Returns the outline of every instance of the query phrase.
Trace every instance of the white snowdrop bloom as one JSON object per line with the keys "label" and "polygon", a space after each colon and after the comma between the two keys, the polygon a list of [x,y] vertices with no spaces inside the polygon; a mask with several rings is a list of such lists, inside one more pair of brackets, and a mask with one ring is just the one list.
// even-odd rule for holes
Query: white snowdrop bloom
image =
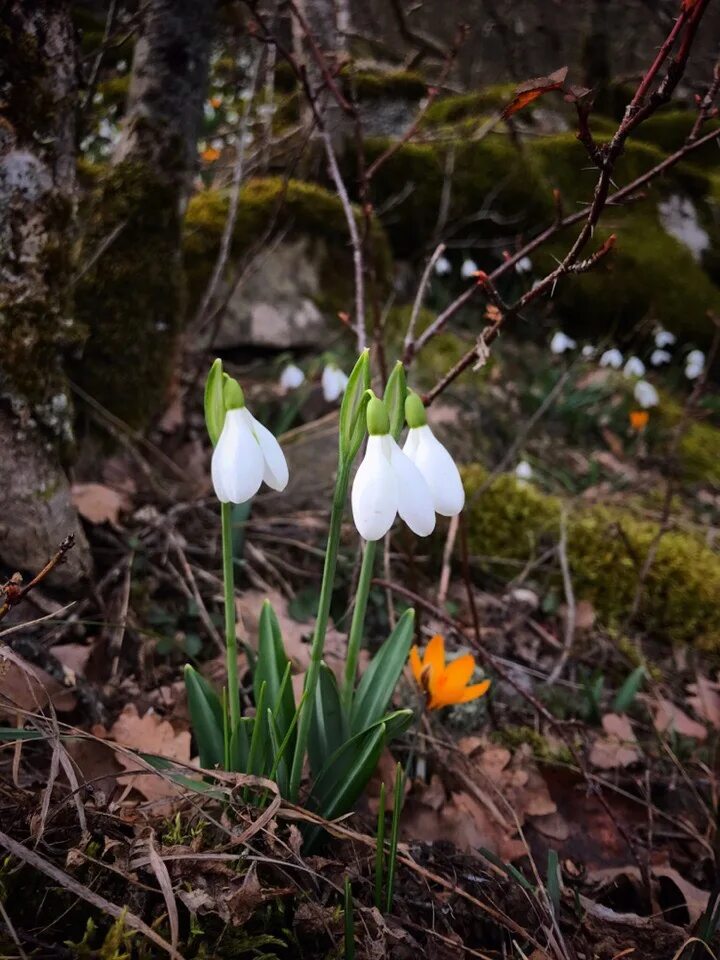
{"label": "white snowdrop bloom", "polygon": [[390,529],[398,513],[416,535],[424,537],[432,533],[435,525],[435,513],[431,491],[417,466],[403,452],[389,432],[389,420],[383,402],[374,397],[368,403],[367,418],[369,434],[365,456],[355,476],[351,494],[352,515],[355,525],[363,540],[374,541],[381,539]]}
{"label": "white snowdrop bloom", "polygon": [[524,255],[515,265],[515,271],[519,274],[527,273],[531,271],[533,266],[530,257]]}
{"label": "white snowdrop bloom", "polygon": [[674,334],[660,327],[656,329],[654,336],[656,348],[657,347],[661,349],[675,344],[676,338]]}
{"label": "white snowdrop bloom", "polygon": [[623,372],[625,377],[642,377],[645,373],[645,364],[637,356],[631,356],[625,364]]}
{"label": "white snowdrop bloom", "polygon": [[610,367],[614,369],[619,369],[623,363],[623,357],[621,352],[615,348],[611,348],[603,353],[599,361],[599,365],[602,367]]}
{"label": "white snowdrop bloom", "polygon": [[687,378],[692,380],[696,379],[702,374],[705,363],[705,356],[703,352],[697,349],[691,351],[687,356],[685,360],[685,374]]}
{"label": "white snowdrop bloom", "polygon": [[654,386],[646,380],[640,380],[635,384],[634,391],[633,390],[635,399],[640,406],[645,409],[652,407],[657,406],[659,402],[659,396]]}
{"label": "white snowdrop bloom", "polygon": [[474,275],[478,270],[477,264],[472,259],[468,258],[463,261],[461,268],[461,275],[464,279],[468,279],[474,276]]}
{"label": "white snowdrop bloom", "polygon": [[596,349],[594,345],[590,344],[585,344],[582,348],[582,357],[588,359],[594,356]]}
{"label": "white snowdrop bloom", "polygon": [[329,403],[335,402],[344,392],[348,382],[348,377],[335,363],[328,363],[323,370],[321,381],[324,399]]}
{"label": "white snowdrop bloom", "polygon": [[254,418],[245,405],[227,410],[222,430],[212,456],[211,469],[212,481],[216,495],[221,502],[244,503],[256,495],[263,481],[274,490],[282,491],[288,483],[288,469],[286,459],[278,442],[271,432]]}
{"label": "white snowdrop bloom", "polygon": [[657,348],[653,351],[650,358],[651,365],[658,366],[671,361],[672,356],[667,350]]}
{"label": "white snowdrop bloom", "polygon": [[574,349],[576,346],[576,341],[569,337],[563,331],[557,331],[553,336],[550,343],[550,349],[553,354],[559,355],[570,349]]}
{"label": "white snowdrop bloom", "polygon": [[285,390],[291,390],[299,388],[305,380],[305,375],[301,368],[294,364],[290,363],[282,370],[279,380],[280,387]]}
{"label": "white snowdrop bloom", "polygon": [[446,257],[440,256],[436,261],[434,265],[434,270],[437,276],[443,276],[452,272],[452,264]]}
{"label": "white snowdrop bloom", "polygon": [[532,479],[534,472],[531,465],[525,460],[521,460],[517,465],[515,469],[515,475],[519,480],[526,481]]}
{"label": "white snowdrop bloom", "polygon": [[417,394],[409,392],[405,404],[406,418],[409,428],[407,438],[403,447],[403,453],[411,460],[421,473],[431,492],[435,512],[442,516],[452,517],[458,515],[464,506],[465,496],[459,471],[451,455],[445,447],[435,436],[427,422],[425,408]]}

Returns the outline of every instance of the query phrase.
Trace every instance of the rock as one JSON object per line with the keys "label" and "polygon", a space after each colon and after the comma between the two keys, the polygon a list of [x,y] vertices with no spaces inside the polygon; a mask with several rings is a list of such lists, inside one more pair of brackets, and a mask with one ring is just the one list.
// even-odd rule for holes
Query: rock
{"label": "rock", "polygon": [[328,334],[327,322],[317,303],[322,291],[321,268],[329,254],[327,246],[322,239],[303,236],[296,239],[282,241],[267,256],[262,256],[254,269],[240,283],[229,299],[220,327],[213,342],[216,347],[225,348],[251,345],[281,349],[316,347],[323,344]]}
{"label": "rock", "polygon": [[61,586],[71,586],[88,575],[92,566],[89,547],[71,499],[67,478],[56,460],[52,448],[47,449],[38,431],[19,427],[16,420],[6,412],[0,410],[0,433],[3,437],[3,455],[0,459],[0,558],[11,570],[31,574],[37,573],[57,550],[61,541],[70,534],[75,535],[75,546],[69,552],[64,563],[56,568],[48,579],[49,583]]}

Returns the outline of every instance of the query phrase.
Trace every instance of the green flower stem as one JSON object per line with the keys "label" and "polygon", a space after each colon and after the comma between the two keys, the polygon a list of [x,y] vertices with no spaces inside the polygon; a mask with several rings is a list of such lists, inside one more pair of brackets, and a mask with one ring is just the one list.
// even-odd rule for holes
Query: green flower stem
{"label": "green flower stem", "polygon": [[232,530],[232,503],[221,503],[222,544],[224,593],[225,625],[225,636],[227,656],[227,671],[230,726],[229,733],[230,739],[237,729],[240,719],[240,710],[237,659],[236,617],[234,597],[234,576]]}
{"label": "green flower stem", "polygon": [[315,702],[315,694],[323,652],[335,575],[342,520],[349,482],[350,463],[340,461],[333,499],[316,624],[312,643],[310,661],[306,676],[304,691],[305,699],[298,708],[299,714],[296,745],[290,776],[288,794],[291,802],[297,801],[313,711]]}
{"label": "green flower stem", "polygon": [[373,569],[376,555],[377,541],[367,541],[365,544],[348,642],[344,679],[341,701],[346,717],[349,719],[351,713],[360,644],[362,639],[368,598]]}

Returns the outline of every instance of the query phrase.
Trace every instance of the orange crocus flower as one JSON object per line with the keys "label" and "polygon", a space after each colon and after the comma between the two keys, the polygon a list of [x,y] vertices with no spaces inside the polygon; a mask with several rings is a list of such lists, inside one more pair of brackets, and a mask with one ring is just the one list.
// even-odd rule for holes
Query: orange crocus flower
{"label": "orange crocus flower", "polygon": [[480,683],[467,686],[475,668],[475,658],[470,654],[461,656],[446,665],[445,658],[445,643],[442,635],[434,635],[428,644],[422,661],[416,645],[410,651],[410,665],[416,681],[426,693],[428,709],[433,709],[468,702],[484,695],[490,686],[490,680],[485,680]]}
{"label": "orange crocus flower", "polygon": [[632,410],[629,415],[630,423],[633,430],[637,432],[642,432],[646,427],[649,420],[649,412],[646,410]]}
{"label": "orange crocus flower", "polygon": [[201,156],[204,161],[208,163],[212,163],[219,159],[220,155],[220,151],[217,148],[209,147],[202,151]]}

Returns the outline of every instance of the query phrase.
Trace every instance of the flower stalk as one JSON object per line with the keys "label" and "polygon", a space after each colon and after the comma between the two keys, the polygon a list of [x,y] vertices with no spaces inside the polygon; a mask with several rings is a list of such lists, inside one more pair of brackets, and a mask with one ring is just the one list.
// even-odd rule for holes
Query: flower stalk
{"label": "flower stalk", "polygon": [[239,685],[238,680],[237,656],[236,617],[234,597],[234,570],[232,536],[232,503],[221,503],[222,549],[224,592],[225,634],[227,661],[228,694],[230,727],[225,730],[226,740],[226,756],[228,753],[228,744],[240,721]]}
{"label": "flower stalk", "polygon": [[364,547],[363,554],[347,648],[343,687],[341,701],[346,716],[349,717],[351,713],[359,652],[363,634],[368,598],[376,554],[377,541],[366,541]]}

